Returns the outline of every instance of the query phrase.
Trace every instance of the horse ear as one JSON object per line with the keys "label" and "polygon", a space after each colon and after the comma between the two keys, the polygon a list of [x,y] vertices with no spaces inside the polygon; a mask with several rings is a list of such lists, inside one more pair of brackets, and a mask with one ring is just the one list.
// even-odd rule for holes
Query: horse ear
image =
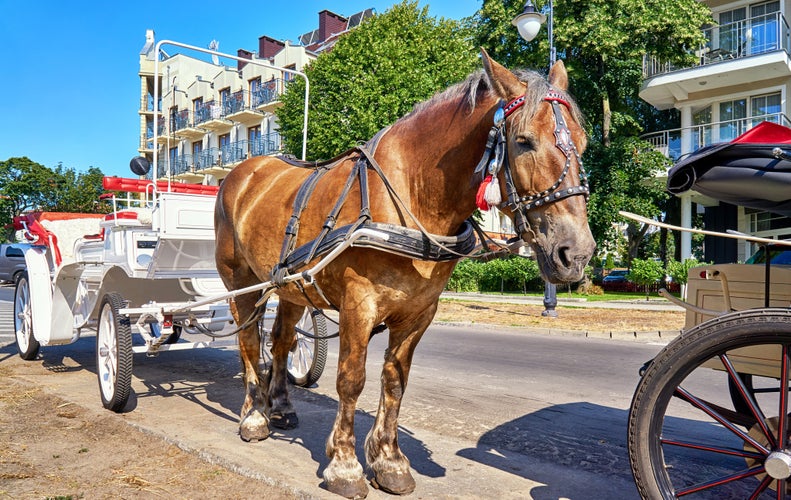
{"label": "horse ear", "polygon": [[554,87],[565,92],[568,88],[568,75],[564,64],[561,59],[554,63],[549,72],[549,83]]}
{"label": "horse ear", "polygon": [[494,90],[502,99],[510,100],[525,93],[525,87],[513,73],[495,61],[491,59],[485,49],[481,48],[482,59],[485,71],[488,76]]}

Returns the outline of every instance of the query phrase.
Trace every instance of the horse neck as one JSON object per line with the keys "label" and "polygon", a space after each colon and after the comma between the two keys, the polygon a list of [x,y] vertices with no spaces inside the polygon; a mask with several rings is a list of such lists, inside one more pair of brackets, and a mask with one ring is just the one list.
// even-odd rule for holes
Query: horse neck
{"label": "horse neck", "polygon": [[475,198],[480,180],[473,180],[474,169],[483,155],[489,130],[492,128],[496,99],[487,96],[477,102],[473,111],[458,101],[449,101],[426,108],[396,123],[390,133],[390,147],[395,146],[397,161],[402,167],[397,171],[403,176],[397,183],[407,187],[409,196],[401,196],[409,205],[412,212],[430,232],[438,234],[451,234],[475,211]]}

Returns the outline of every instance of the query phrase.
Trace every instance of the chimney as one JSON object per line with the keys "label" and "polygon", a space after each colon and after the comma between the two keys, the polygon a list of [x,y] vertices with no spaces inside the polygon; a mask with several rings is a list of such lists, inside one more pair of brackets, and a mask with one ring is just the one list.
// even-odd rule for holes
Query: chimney
{"label": "chimney", "polygon": [[259,58],[264,59],[270,59],[278,53],[285,47],[284,43],[280,41],[264,35],[264,36],[259,37],[259,50],[258,54]]}
{"label": "chimney", "polygon": [[[247,59],[252,59],[253,53],[247,50],[243,49],[237,49],[237,57]],[[237,61],[237,70],[242,70],[248,63],[241,61]]]}
{"label": "chimney", "polygon": [[337,34],[347,29],[347,19],[329,11],[330,10],[324,10],[319,13],[319,41],[324,41],[334,34]]}

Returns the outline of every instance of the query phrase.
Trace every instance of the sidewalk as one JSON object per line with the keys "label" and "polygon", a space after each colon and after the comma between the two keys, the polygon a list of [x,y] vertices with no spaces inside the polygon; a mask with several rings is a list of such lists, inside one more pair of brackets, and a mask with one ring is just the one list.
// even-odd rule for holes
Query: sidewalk
{"label": "sidewalk", "polygon": [[[563,293],[559,292],[557,297],[558,301],[558,307],[574,307],[620,309],[650,310],[657,311],[684,311],[684,309],[660,297],[653,297],[649,300],[641,299],[604,301],[588,301],[584,299],[563,297]],[[543,297],[535,296],[499,294],[487,294],[456,292],[444,292],[440,298],[468,301],[519,304],[532,304],[543,305]]]}

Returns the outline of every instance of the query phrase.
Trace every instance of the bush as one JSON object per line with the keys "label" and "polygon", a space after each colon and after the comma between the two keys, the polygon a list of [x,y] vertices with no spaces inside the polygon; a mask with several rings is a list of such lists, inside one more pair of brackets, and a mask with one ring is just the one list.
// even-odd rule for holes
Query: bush
{"label": "bush", "polygon": [[479,291],[494,292],[506,291],[513,292],[524,292],[528,290],[543,290],[543,284],[537,264],[534,260],[518,256],[512,256],[485,262],[468,259],[464,259],[455,268],[445,289],[460,292]]}
{"label": "bush", "polygon": [[456,266],[446,286],[447,290],[458,292],[475,292],[479,291],[479,282],[482,275],[483,268],[479,262],[469,259],[463,259]]}
{"label": "bush", "polygon": [[627,278],[631,281],[637,284],[645,287],[646,298],[648,299],[649,287],[663,279],[665,275],[664,270],[660,262],[653,260],[649,260],[633,259]]}

